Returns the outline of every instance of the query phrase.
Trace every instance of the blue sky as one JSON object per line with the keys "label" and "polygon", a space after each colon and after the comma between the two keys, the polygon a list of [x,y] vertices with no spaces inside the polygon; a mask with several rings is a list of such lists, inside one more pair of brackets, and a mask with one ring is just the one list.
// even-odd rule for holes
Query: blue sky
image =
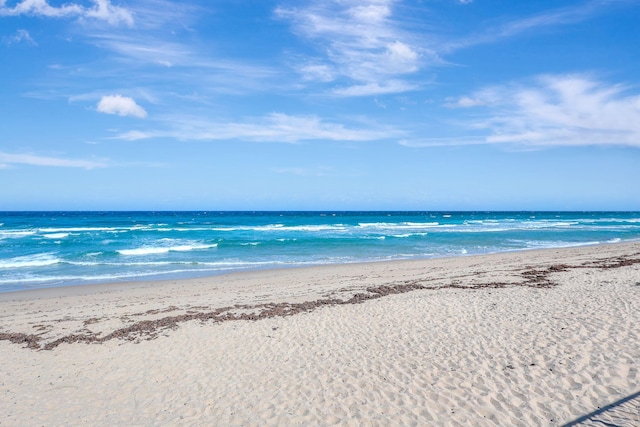
{"label": "blue sky", "polygon": [[221,0],[199,1],[139,0],[0,0],[0,210],[112,210],[134,209],[271,210],[640,210],[640,0],[553,1],[437,0],[410,1],[392,0]]}

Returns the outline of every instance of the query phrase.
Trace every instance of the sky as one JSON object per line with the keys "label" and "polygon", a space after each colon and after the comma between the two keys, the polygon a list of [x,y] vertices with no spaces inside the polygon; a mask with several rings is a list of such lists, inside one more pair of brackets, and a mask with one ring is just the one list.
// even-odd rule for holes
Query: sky
{"label": "sky", "polygon": [[640,0],[520,1],[474,0],[63,0],[0,0],[0,210],[640,210]]}

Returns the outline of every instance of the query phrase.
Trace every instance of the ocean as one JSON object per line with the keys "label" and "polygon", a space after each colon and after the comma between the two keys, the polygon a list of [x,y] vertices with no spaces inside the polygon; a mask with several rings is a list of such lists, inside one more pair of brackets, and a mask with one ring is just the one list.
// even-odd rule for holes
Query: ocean
{"label": "ocean", "polygon": [[627,241],[640,239],[640,212],[0,212],[0,292],[82,284],[198,277],[237,271],[357,262],[461,256],[543,248],[555,248]]}

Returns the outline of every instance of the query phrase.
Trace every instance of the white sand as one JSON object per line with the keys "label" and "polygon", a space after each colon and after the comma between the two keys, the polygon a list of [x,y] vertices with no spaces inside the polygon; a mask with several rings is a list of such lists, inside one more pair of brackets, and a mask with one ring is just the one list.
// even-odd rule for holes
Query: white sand
{"label": "white sand", "polygon": [[[522,426],[563,425],[640,390],[640,243],[623,244],[422,261],[378,263],[246,273],[185,281],[63,288],[0,295],[0,332],[5,338],[34,335],[33,348],[0,339],[0,426],[146,425],[351,425]],[[370,299],[358,304],[294,305],[303,312],[289,316],[250,320],[212,321],[169,319],[170,330],[146,321],[202,313],[238,304],[252,306],[220,312],[218,316],[265,312],[264,303],[314,301],[331,298],[343,301],[358,293],[379,297],[365,289],[383,285],[417,285],[427,288]],[[622,425],[640,426],[640,398],[625,402],[624,411],[609,410],[599,416]],[[55,340],[73,335],[98,338],[133,325],[133,329],[100,343],[71,342],[52,346]],[[150,325],[150,335],[135,333],[135,326]]]}

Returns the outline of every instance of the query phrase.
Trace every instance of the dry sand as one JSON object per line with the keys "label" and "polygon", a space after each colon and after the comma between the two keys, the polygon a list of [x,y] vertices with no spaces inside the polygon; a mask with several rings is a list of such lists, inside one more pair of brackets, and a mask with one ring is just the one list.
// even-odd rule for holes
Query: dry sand
{"label": "dry sand", "polygon": [[542,426],[558,424],[640,426],[640,242],[610,245],[431,260],[346,265],[243,273],[192,280],[89,286],[0,294],[0,426],[297,425]]}

